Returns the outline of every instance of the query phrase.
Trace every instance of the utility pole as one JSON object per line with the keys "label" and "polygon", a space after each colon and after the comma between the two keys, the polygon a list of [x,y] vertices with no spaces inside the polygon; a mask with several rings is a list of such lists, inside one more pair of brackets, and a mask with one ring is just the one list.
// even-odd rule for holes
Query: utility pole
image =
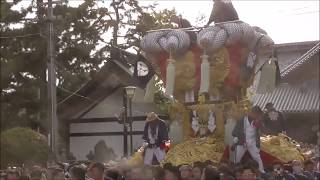
{"label": "utility pole", "polygon": [[[47,82],[48,90],[48,114],[50,125],[50,149],[55,158],[57,158],[58,152],[57,153],[58,147],[58,123],[56,111],[57,111],[56,90],[56,74],[55,70],[54,45],[54,40],[53,19],[54,21],[53,13],[52,0],[48,0],[48,10],[47,15],[48,29],[47,43],[48,43],[47,47],[48,59],[47,65],[48,69],[48,84]],[[52,163],[55,159],[51,159]]]}

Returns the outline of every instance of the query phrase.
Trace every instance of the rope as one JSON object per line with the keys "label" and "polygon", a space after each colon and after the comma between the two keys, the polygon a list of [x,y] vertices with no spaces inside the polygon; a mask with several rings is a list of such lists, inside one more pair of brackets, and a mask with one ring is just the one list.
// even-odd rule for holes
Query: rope
{"label": "rope", "polygon": [[196,30],[197,31],[198,31],[204,28],[213,27],[216,25],[220,25],[228,23],[239,22],[243,22],[239,20],[235,20],[233,21],[229,21],[217,23],[214,24],[214,26],[205,26],[199,27],[193,26],[186,28],[166,28],[162,29],[150,30],[146,31],[149,32],[156,32],[161,31],[176,30],[192,31]]}

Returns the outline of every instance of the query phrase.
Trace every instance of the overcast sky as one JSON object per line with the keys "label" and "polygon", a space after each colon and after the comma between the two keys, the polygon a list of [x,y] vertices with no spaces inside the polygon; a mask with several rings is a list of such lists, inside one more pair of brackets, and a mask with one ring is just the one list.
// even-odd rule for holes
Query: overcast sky
{"label": "overcast sky", "polygon": [[[281,1],[277,0],[270,0],[266,1],[256,0],[232,0],[234,6],[238,13],[240,20],[241,20],[253,26],[258,26],[265,30],[276,43],[284,43],[319,40],[319,12],[320,0],[285,0]],[[157,9],[171,9],[175,8],[177,12],[190,21],[191,24],[197,26],[203,26],[207,21],[211,12],[213,4],[213,0],[191,0],[187,1],[177,0],[162,0],[158,1],[146,0],[139,0],[139,5],[145,5],[152,4],[156,2],[158,3]],[[69,5],[76,6],[84,2],[81,0],[69,0]],[[110,4],[110,0],[99,0],[99,6],[107,6]],[[203,22],[197,22],[197,18],[202,16],[205,17]],[[24,0],[22,4],[30,2],[32,0]]]}
{"label": "overcast sky", "polygon": [[[253,26],[258,26],[266,30],[275,43],[282,43],[306,41],[319,40],[319,0],[289,1],[278,1],[274,0],[264,1],[253,1],[235,0],[233,2],[234,6],[238,13],[240,20],[244,21]],[[192,25],[205,25],[211,13],[213,3],[212,0],[184,1],[174,1],[164,0],[160,1],[142,0],[138,2],[142,5],[149,4],[156,2],[159,4],[158,8],[162,9],[166,8],[170,9],[175,8],[182,16],[190,21]],[[196,24],[196,19],[201,16],[205,16],[205,22],[198,24]]]}

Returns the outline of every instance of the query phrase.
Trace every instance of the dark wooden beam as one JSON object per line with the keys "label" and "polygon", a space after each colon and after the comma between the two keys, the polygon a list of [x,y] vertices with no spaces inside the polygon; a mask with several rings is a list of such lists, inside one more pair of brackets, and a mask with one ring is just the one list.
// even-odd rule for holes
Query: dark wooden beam
{"label": "dark wooden beam", "polygon": [[[122,122],[116,117],[107,117],[105,118],[87,118],[71,119],[66,119],[64,120],[68,122],[69,123],[88,123],[105,122]],[[134,116],[133,119],[133,121],[145,121],[146,117],[147,116]],[[164,119],[168,119],[168,116],[166,115],[159,115],[159,118]]]}
{"label": "dark wooden beam", "polygon": [[[123,132],[97,132],[93,133],[70,133],[69,136],[72,137],[77,137],[92,136],[123,136]],[[142,135],[143,133],[143,131],[134,131],[133,130],[132,135]],[[130,135],[130,132],[128,132],[128,135]]]}

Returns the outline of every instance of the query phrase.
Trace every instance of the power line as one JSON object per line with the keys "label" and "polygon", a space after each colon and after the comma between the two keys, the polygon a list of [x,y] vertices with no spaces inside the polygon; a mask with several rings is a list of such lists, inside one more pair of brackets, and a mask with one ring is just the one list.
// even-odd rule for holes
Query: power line
{"label": "power line", "polygon": [[59,86],[56,87],[64,91],[65,92],[70,93],[70,95],[65,98],[57,103],[57,105],[61,104],[69,99],[74,95],[78,96],[79,97],[83,98],[87,100],[89,100],[93,102],[98,102],[88,97],[78,94],[78,93],[86,84],[86,83],[83,85],[75,91],[73,92]]}
{"label": "power line", "polygon": [[300,15],[309,14],[318,13],[320,11],[308,11],[306,12],[296,13],[292,15]]}
{"label": "power line", "polygon": [[28,34],[17,36],[4,36],[0,37],[0,39],[5,39],[20,38],[28,37],[32,36],[41,35],[41,33],[36,33],[32,34]]}
{"label": "power line", "polygon": [[[71,94],[71,96],[70,95],[57,103],[58,104],[60,104],[64,102],[72,96],[73,95],[80,97],[93,102],[98,102],[86,96],[84,96],[80,94],[77,93],[91,80],[88,81],[85,83],[79,88],[75,91],[72,91],[64,88],[60,86],[55,86],[59,89],[67,93]],[[39,79],[41,83],[46,84],[49,82]]]}

